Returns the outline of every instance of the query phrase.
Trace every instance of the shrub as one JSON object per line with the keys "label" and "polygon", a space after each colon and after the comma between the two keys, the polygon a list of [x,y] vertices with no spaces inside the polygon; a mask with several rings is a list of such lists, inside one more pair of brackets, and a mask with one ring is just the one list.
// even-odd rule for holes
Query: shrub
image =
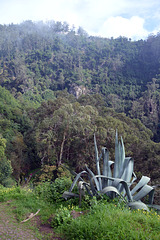
{"label": "shrub", "polygon": [[45,165],[41,170],[37,176],[36,177],[36,181],[39,183],[44,182],[50,180],[48,181],[53,181],[57,178],[61,178],[64,177],[68,178],[71,177],[71,174],[67,168],[65,168],[65,164],[63,168],[63,166],[60,166],[58,169],[55,165],[49,166],[51,165]]}
{"label": "shrub", "polygon": [[3,186],[7,186],[7,181],[9,177],[10,179],[10,177],[12,173],[12,169],[11,162],[7,159],[5,155],[6,143],[6,139],[5,139],[0,136],[0,184],[5,185]]}
{"label": "shrub", "polygon": [[63,192],[67,190],[71,184],[72,182],[70,178],[62,177],[63,178],[58,178],[53,182],[50,181],[41,183],[37,186],[35,188],[35,194],[41,198],[46,200],[51,203],[55,202],[59,202],[62,201],[62,196]]}
{"label": "shrub", "polygon": [[66,207],[63,207],[62,204],[58,210],[57,210],[55,215],[52,221],[51,222],[51,226],[54,227],[61,226],[63,224],[70,224],[72,220],[71,211],[71,210]]}

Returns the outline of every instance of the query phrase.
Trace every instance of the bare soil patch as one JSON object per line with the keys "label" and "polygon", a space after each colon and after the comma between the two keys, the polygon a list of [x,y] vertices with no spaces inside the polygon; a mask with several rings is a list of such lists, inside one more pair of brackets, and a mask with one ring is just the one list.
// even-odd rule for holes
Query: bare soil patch
{"label": "bare soil patch", "polygon": [[35,218],[30,221],[34,224],[36,224],[37,227],[39,231],[42,235],[45,238],[43,239],[51,240],[49,239],[65,240],[63,239],[55,233],[53,228],[52,228],[50,224],[50,220],[49,219],[47,223],[42,223],[42,222],[39,216],[35,216]]}
{"label": "bare soil patch", "polygon": [[[23,239],[30,240],[39,240],[37,239],[44,240],[49,240],[53,239],[62,240],[62,238],[56,235],[51,227],[49,223],[43,224],[40,219],[38,215],[33,218],[26,223],[19,223],[11,210],[15,207],[10,208],[10,203],[9,201],[6,203],[1,203],[0,201],[0,240],[25,240]],[[35,231],[31,229],[31,226],[35,226]],[[37,228],[37,232],[36,231]]]}
{"label": "bare soil patch", "polygon": [[23,225],[20,223],[18,223],[14,215],[9,209],[9,203],[0,203],[0,239],[3,240],[10,240],[8,239],[15,240],[25,240],[23,239],[31,240],[35,240],[40,239],[36,237],[36,233],[32,230],[29,228],[28,224]]}

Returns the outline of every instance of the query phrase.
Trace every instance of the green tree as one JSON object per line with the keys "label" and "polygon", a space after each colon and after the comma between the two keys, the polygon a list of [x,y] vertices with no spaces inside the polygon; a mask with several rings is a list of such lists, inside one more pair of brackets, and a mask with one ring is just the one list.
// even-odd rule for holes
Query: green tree
{"label": "green tree", "polygon": [[0,184],[5,185],[6,187],[7,179],[11,176],[12,172],[11,162],[8,160],[7,159],[5,155],[6,141],[4,138],[0,137]]}
{"label": "green tree", "polygon": [[[50,116],[45,116],[39,123],[38,127],[36,131],[37,141],[40,155],[43,160],[46,159],[46,164],[50,163],[54,160],[56,160],[57,167],[62,163],[62,159],[70,159],[69,156],[74,155],[76,150],[81,145],[83,141],[87,142],[87,138],[90,138],[91,134],[93,136],[94,130],[95,132],[94,125],[94,118],[98,114],[96,110],[91,106],[82,106],[78,103],[65,103],[57,109],[50,112]],[[75,150],[73,150],[73,145],[74,147]]]}

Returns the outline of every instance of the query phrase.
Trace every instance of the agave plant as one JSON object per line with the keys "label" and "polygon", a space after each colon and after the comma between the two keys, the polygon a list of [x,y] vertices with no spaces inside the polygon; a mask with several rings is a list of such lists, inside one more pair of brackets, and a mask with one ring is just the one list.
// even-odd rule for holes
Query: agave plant
{"label": "agave plant", "polygon": [[[153,201],[154,197],[155,187],[151,187],[148,183],[150,180],[150,178],[146,176],[142,176],[142,177],[136,186],[133,187],[133,184],[137,178],[133,170],[134,168],[134,162],[133,158],[129,157],[125,157],[125,150],[123,140],[121,136],[121,141],[118,141],[118,134],[116,130],[115,143],[115,162],[109,160],[109,153],[107,149],[103,147],[99,156],[96,140],[96,136],[94,135],[95,156],[97,173],[96,175],[85,165],[85,170],[79,173],[74,173],[76,176],[68,192],[64,192],[63,197],[66,199],[70,197],[78,196],[72,192],[73,188],[79,180],[79,195],[81,200],[82,189],[85,188],[89,195],[93,197],[93,196],[103,194],[107,194],[110,198],[114,198],[118,196],[122,197],[123,199],[127,199],[127,203],[130,208],[139,209],[143,209],[148,210],[147,205],[140,200],[147,195],[149,195],[149,206],[156,208],[160,210],[160,206],[153,205]],[[104,161],[103,162],[103,170],[100,169],[100,160]],[[88,178],[88,182],[85,181],[82,176],[86,176]]]}

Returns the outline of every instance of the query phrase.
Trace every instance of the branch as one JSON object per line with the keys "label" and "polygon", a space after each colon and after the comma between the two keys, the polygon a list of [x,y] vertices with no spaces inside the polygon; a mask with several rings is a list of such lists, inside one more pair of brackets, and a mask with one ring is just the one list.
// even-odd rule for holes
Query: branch
{"label": "branch", "polygon": [[27,222],[27,221],[35,216],[39,213],[40,209],[34,214],[32,212],[29,217],[30,218],[28,218],[24,220],[20,222],[22,223]]}

